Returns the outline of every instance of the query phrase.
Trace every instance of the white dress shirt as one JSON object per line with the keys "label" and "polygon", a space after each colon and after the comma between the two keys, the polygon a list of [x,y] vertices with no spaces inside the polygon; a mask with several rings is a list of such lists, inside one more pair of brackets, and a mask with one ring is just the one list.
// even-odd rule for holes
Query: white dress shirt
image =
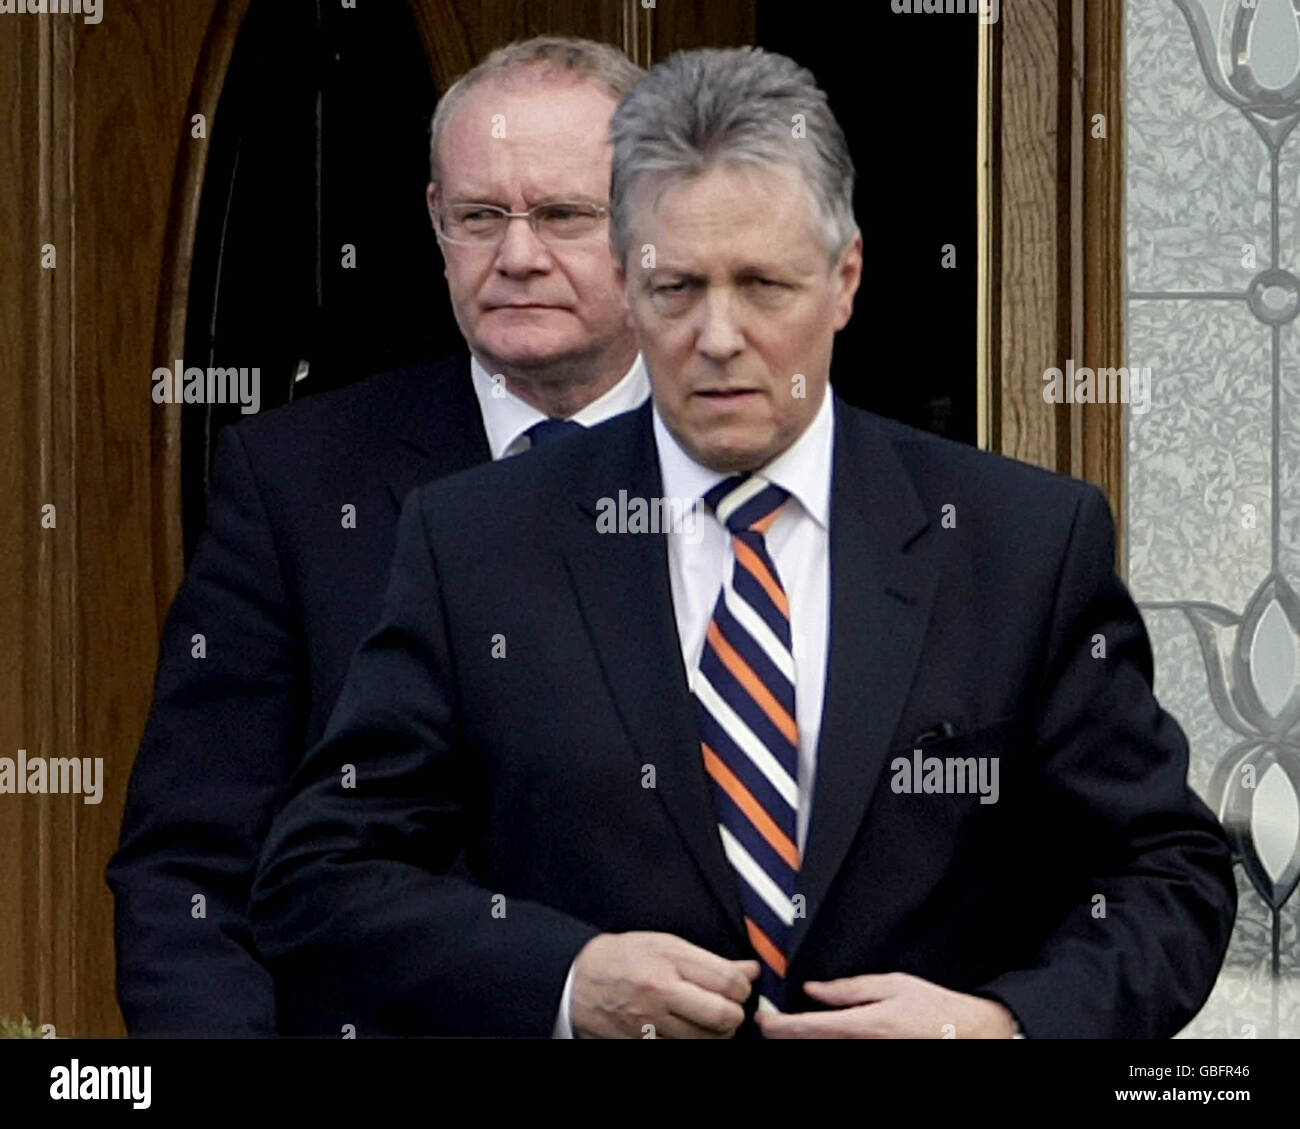
{"label": "white dress shirt", "polygon": [[[828,387],[816,416],[794,443],[761,470],[762,476],[791,493],[766,534],[765,542],[790,604],[795,675],[796,723],[799,730],[797,844],[803,854],[810,819],[818,737],[821,725],[829,638],[829,528],[834,428],[833,398]],[[707,630],[724,579],[731,575],[734,559],[731,535],[700,497],[728,475],[701,466],[682,450],[654,406],[653,423],[665,498],[696,504],[696,528],[669,532],[667,546],[672,599],[683,662],[693,689]],[[571,995],[574,969],[571,965],[562,996],[554,1036],[571,1039]]]}
{"label": "white dress shirt", "polygon": [[[524,432],[548,416],[513,393],[503,380],[496,383],[476,357],[471,354],[471,379],[480,408],[492,458],[496,461],[529,449],[532,444]],[[627,373],[615,385],[569,419],[589,428],[640,406],[649,395],[649,383],[642,356],[638,353]]]}

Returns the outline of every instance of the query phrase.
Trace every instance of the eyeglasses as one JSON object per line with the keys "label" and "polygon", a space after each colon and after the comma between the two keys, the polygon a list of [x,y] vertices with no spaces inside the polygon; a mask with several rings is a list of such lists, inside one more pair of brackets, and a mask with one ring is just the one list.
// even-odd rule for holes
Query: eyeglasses
{"label": "eyeglasses", "polygon": [[534,234],[546,243],[577,241],[597,235],[609,210],[608,206],[582,202],[549,202],[536,205],[525,212],[512,212],[498,206],[484,203],[465,203],[448,205],[435,209],[435,225],[440,237],[451,243],[486,246],[503,241],[510,221],[517,218],[526,218]]}

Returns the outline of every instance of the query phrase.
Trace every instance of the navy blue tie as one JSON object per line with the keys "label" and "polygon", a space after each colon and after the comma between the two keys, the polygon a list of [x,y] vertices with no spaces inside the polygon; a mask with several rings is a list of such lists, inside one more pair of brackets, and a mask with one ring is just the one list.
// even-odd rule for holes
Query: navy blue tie
{"label": "navy blue tie", "polygon": [[526,430],[525,434],[529,437],[534,448],[584,429],[582,425],[571,420],[553,419],[549,418],[541,421]]}

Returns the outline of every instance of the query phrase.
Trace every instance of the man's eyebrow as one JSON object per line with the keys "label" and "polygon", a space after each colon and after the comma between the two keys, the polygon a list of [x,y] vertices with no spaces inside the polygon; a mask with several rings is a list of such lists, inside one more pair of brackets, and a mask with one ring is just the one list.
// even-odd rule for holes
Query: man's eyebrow
{"label": "man's eyebrow", "polygon": [[446,194],[445,198],[448,203],[490,203],[505,207],[501,202],[499,197],[490,192],[477,193],[473,192],[460,192]]}
{"label": "man's eyebrow", "polygon": [[[588,193],[576,192],[554,192],[534,198],[525,193],[525,201],[533,201],[528,206],[533,207],[546,204],[559,203],[585,203],[596,205],[601,203],[597,198]],[[499,195],[491,192],[476,193],[470,192],[461,192],[446,195],[447,203],[475,203],[492,204],[508,210],[514,210],[505,203]]]}
{"label": "man's eyebrow", "polygon": [[658,265],[647,270],[643,276],[645,284],[650,286],[670,280],[676,283],[685,283],[696,286],[706,283],[708,278],[699,272],[688,269]]}
{"label": "man's eyebrow", "polygon": [[[796,275],[800,273],[799,267],[770,263],[750,263],[736,268],[728,273],[733,277],[747,278],[759,276]],[[707,274],[692,268],[660,262],[648,270],[650,274],[670,274],[691,280],[703,280]]]}
{"label": "man's eyebrow", "polygon": [[525,194],[525,199],[533,199],[533,206],[551,203],[586,203],[596,205],[602,204],[600,199],[588,193],[577,191],[569,192],[554,192],[534,197]]}

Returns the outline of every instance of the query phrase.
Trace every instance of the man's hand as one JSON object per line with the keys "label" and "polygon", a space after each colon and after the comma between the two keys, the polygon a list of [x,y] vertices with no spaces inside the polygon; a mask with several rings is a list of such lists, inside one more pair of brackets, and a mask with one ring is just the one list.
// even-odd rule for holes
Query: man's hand
{"label": "man's hand", "polygon": [[644,1038],[649,1024],[657,1038],[731,1038],[744,1019],[743,1006],[759,973],[758,960],[727,960],[672,934],[644,931],[597,935],[582,948],[575,963],[572,993],[572,1026],[583,1037]]}
{"label": "man's hand", "polygon": [[910,974],[896,973],[855,976],[827,982],[806,981],[803,987],[810,997],[840,1010],[786,1014],[758,1010],[755,1018],[765,1038],[1011,1038],[1018,1027],[1012,1012],[996,1001],[952,991]]}

